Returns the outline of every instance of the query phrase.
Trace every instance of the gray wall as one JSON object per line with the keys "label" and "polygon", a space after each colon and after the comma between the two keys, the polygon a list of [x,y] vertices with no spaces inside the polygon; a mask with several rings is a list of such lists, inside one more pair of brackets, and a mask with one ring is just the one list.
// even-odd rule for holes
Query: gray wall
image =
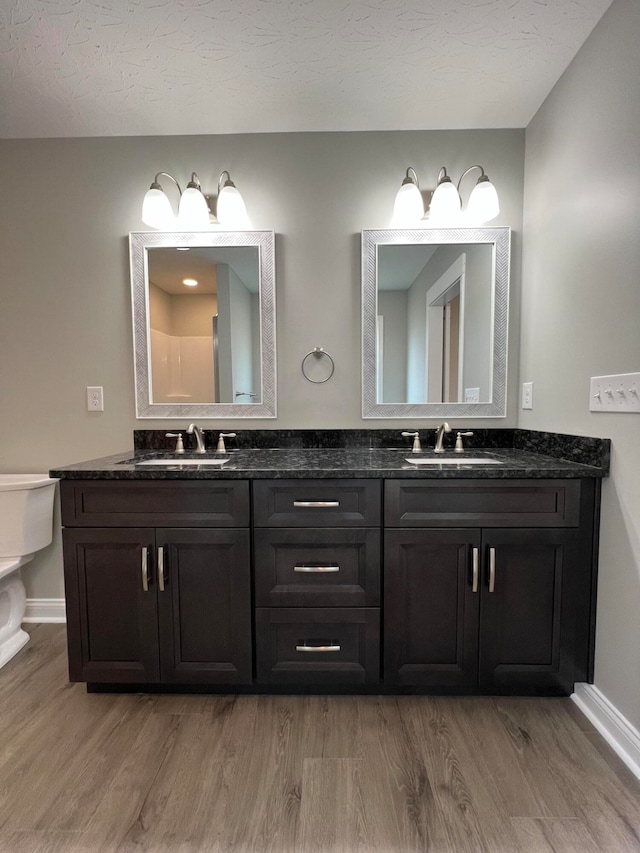
{"label": "gray wall", "polygon": [[[502,211],[496,223],[513,227],[513,277],[510,417],[481,423],[499,426],[514,425],[518,343],[518,306],[525,132],[520,130],[367,133],[339,133],[0,141],[0,291],[0,401],[3,431],[0,461],[1,471],[33,471],[131,449],[133,428],[187,426],[177,421],[135,420],[128,248],[128,231],[144,230],[140,218],[141,200],[157,170],[171,171],[182,183],[196,169],[206,191],[214,191],[221,169],[228,169],[245,199],[254,228],[276,231],[278,371],[278,420],[210,421],[206,426],[236,431],[254,428],[335,428],[435,426],[431,421],[361,421],[360,342],[360,230],[388,227],[396,192],[409,165],[416,168],[424,188],[434,187],[440,165],[456,176],[473,163],[482,163],[500,192]],[[36,557],[24,574],[29,597],[62,597],[63,593],[61,550],[57,534],[55,545]],[[316,346],[322,346],[335,358],[335,375],[327,384],[311,384],[301,376],[301,359]],[[104,385],[105,412],[88,414],[85,403],[85,386]]]}
{"label": "gray wall", "polygon": [[589,414],[589,376],[640,371],[640,97],[640,53],[637,42],[640,31],[640,4],[635,0],[616,0],[527,129],[522,304],[521,380],[535,382],[534,410],[520,413],[520,426],[611,438],[613,442],[612,474],[604,483],[603,494],[595,680],[596,685],[633,725],[640,729],[640,418],[632,414]]}

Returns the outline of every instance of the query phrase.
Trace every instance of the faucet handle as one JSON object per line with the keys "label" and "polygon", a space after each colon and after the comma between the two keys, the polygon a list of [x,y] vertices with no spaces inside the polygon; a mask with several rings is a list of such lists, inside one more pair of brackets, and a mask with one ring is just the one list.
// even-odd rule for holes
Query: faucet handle
{"label": "faucet handle", "polygon": [[176,443],[174,451],[177,454],[183,454],[185,451],[183,442],[182,433],[169,433],[169,432],[165,434],[165,437],[176,438]]}
{"label": "faucet handle", "polygon": [[220,432],[217,445],[216,452],[226,452],[226,449],[224,441],[225,438],[234,437],[237,435],[235,432],[224,433]]}
{"label": "faucet handle", "polygon": [[412,448],[412,452],[417,453],[422,452],[422,449],[418,431],[412,432],[404,431],[400,434],[404,437],[413,437],[414,439]]}
{"label": "faucet handle", "polygon": [[471,431],[464,432],[457,432],[455,447],[454,452],[459,453],[464,452],[464,448],[462,438],[465,437],[469,437],[475,434]]}

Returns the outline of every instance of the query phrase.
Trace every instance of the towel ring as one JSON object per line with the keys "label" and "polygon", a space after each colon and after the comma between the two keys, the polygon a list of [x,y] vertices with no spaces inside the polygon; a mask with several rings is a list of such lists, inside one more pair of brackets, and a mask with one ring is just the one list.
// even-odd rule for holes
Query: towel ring
{"label": "towel ring", "polygon": [[[333,359],[330,354],[321,347],[316,347],[302,358],[301,369],[304,376],[308,381],[318,385],[326,382],[333,376],[335,369],[335,364]],[[328,374],[322,378],[314,378],[310,373],[310,366],[314,364],[320,365],[320,361],[328,360],[324,368],[324,372]]]}

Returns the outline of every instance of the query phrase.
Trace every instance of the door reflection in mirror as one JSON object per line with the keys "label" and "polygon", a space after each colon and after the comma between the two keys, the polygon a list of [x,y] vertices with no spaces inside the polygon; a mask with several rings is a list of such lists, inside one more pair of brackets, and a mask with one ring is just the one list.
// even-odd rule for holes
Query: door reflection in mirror
{"label": "door reflection in mirror", "polygon": [[377,380],[377,402],[387,404],[490,402],[492,398],[494,244],[459,244],[406,244],[378,245],[377,250]]}
{"label": "door reflection in mirror", "polygon": [[259,262],[258,247],[200,247],[186,248],[163,247],[148,249],[149,312],[151,379],[151,403],[221,403],[248,404],[261,403]]}

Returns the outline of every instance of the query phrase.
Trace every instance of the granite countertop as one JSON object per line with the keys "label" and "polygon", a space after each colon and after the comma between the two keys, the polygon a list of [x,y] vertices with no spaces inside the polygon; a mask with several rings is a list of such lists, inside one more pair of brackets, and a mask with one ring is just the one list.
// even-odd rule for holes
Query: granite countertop
{"label": "granite countertop", "polygon": [[[49,476],[63,479],[137,480],[206,479],[329,478],[407,478],[430,479],[482,478],[501,479],[526,478],[599,478],[607,475],[608,467],[585,464],[532,451],[510,448],[470,449],[459,455],[449,450],[441,455],[429,450],[416,454],[397,448],[377,448],[316,449],[287,448],[281,449],[240,449],[221,454],[209,452],[201,458],[189,451],[182,456],[164,451],[137,450],[52,469]],[[189,464],[188,460],[202,460],[229,459],[224,465]],[[416,465],[407,459],[433,459],[435,464]],[[465,464],[465,457],[472,459],[487,459],[487,464]],[[139,464],[151,459],[163,460],[165,464],[157,465]]]}

